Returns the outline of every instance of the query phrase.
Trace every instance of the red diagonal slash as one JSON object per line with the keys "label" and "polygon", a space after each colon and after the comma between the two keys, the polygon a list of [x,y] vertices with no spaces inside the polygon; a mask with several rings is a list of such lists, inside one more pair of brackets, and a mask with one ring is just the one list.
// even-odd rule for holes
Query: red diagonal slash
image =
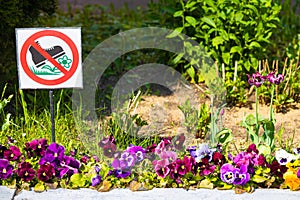
{"label": "red diagonal slash", "polygon": [[56,67],[64,74],[67,74],[68,72],[68,70],[67,70],[62,66],[54,59],[52,58],[50,54],[49,54],[37,44],[35,44],[37,43],[33,41],[32,43],[31,41],[31,45],[43,56]]}

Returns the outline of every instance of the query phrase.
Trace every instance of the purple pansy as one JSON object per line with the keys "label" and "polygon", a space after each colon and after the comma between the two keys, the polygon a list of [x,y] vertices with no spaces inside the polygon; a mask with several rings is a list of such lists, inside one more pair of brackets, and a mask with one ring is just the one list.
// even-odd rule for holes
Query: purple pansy
{"label": "purple pansy", "polygon": [[97,174],[96,176],[92,178],[92,186],[94,187],[100,184],[102,180],[102,177],[101,176]]}
{"label": "purple pansy", "polygon": [[140,146],[137,146],[131,145],[127,148],[126,152],[127,152],[134,156],[136,164],[137,163],[138,163],[142,161],[143,159],[144,161],[146,150]]}
{"label": "purple pansy", "polygon": [[300,180],[300,166],[298,169],[297,176]]}
{"label": "purple pansy", "polygon": [[188,152],[189,151],[191,156],[197,161],[195,162],[201,162],[202,158],[208,158],[209,162],[212,160],[213,154],[216,150],[217,149],[212,149],[207,145],[209,144],[202,144],[197,147],[193,146],[188,148]]}
{"label": "purple pansy", "polygon": [[98,144],[103,150],[103,154],[108,157],[111,158],[112,158],[117,149],[116,144],[115,138],[113,136],[109,136],[109,137],[102,139]]}
{"label": "purple pansy", "polygon": [[279,84],[283,81],[284,81],[284,76],[282,74],[278,74],[276,77],[275,72],[271,72],[267,75],[267,79],[268,79],[270,83],[278,85]]}
{"label": "purple pansy", "polygon": [[227,163],[223,165],[220,169],[221,180],[224,182],[231,184],[233,184],[235,179],[235,172],[238,170],[230,164],[228,163]]}
{"label": "purple pansy", "polygon": [[10,161],[15,161],[17,160],[21,157],[21,153],[19,148],[15,146],[10,146],[9,149],[5,150],[3,153],[4,158]]}
{"label": "purple pansy", "polygon": [[159,155],[161,159],[166,159],[170,161],[171,162],[175,161],[177,159],[177,155],[176,152],[172,151],[164,151]]}
{"label": "purple pansy", "polygon": [[61,168],[58,169],[59,173],[59,177],[62,178],[66,173],[69,177],[72,176],[74,174],[78,173],[80,166],[80,162],[74,158],[69,156],[64,156],[63,160],[60,162]]}
{"label": "purple pansy", "polygon": [[249,85],[255,85],[256,87],[260,87],[264,82],[267,78],[259,73],[260,72],[257,72],[251,75],[253,76],[248,75],[250,74],[247,74],[248,80]]}
{"label": "purple pansy", "polygon": [[245,185],[250,179],[250,175],[247,171],[247,166],[243,165],[241,166],[240,166],[239,170],[236,170],[235,173],[235,179],[233,183],[237,185]]}
{"label": "purple pansy", "polygon": [[42,165],[48,163],[50,163],[55,167],[60,164],[64,157],[64,152],[65,150],[63,146],[59,145],[56,143],[51,143],[46,151],[44,156],[40,159],[39,164]]}
{"label": "purple pansy", "polygon": [[0,159],[0,179],[3,179],[4,180],[12,176],[13,166],[9,164],[9,161],[5,159]]}
{"label": "purple pansy", "polygon": [[247,166],[243,165],[239,167],[241,168],[236,168],[230,164],[228,163],[226,163],[220,168],[221,180],[229,184],[242,185],[246,184],[250,179],[250,175],[247,171]]}
{"label": "purple pansy", "polygon": [[300,155],[300,148],[293,148],[293,152],[297,155]]}
{"label": "purple pansy", "polygon": [[[123,158],[119,159],[115,158],[112,163],[112,167],[114,168],[114,175],[118,178],[124,178],[130,175],[131,173],[131,168],[134,164],[134,160],[133,156],[128,153],[123,155]],[[125,156],[126,154],[126,158]]]}

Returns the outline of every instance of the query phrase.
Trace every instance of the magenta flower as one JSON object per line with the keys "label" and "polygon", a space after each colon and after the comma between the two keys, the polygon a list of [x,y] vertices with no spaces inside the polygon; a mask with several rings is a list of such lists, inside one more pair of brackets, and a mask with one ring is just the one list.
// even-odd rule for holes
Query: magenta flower
{"label": "magenta flower", "polygon": [[78,173],[80,166],[80,162],[74,158],[69,156],[64,156],[64,157],[60,164],[62,167],[58,169],[59,173],[59,177],[62,178],[66,173],[68,176],[68,177],[72,176],[74,174]]}
{"label": "magenta flower", "polygon": [[21,178],[22,178],[23,181],[28,182],[32,180],[35,176],[35,174],[36,174],[34,169],[33,169],[31,164],[27,162],[23,162],[19,164],[17,171],[18,176]]}
{"label": "magenta flower", "polygon": [[300,180],[300,166],[298,169],[297,176]]}
{"label": "magenta flower", "polygon": [[178,173],[179,174],[183,176],[184,175],[191,171],[192,167],[192,164],[193,158],[190,158],[186,156],[181,160],[182,159],[177,159],[175,162],[175,168]]}
{"label": "magenta flower", "polygon": [[159,155],[161,159],[166,159],[170,161],[171,162],[175,161],[177,159],[177,155],[176,152],[172,151],[164,151]]}
{"label": "magenta flower", "polygon": [[153,161],[154,169],[155,170],[157,175],[163,178],[164,178],[169,175],[170,169],[168,165],[169,165],[169,161],[165,159],[161,160],[156,161],[158,160]]}
{"label": "magenta flower", "polygon": [[180,174],[179,173],[177,169],[176,164],[175,162],[172,163],[167,166],[170,168],[170,173],[169,171],[170,178],[171,178],[177,182],[177,183],[181,183],[181,179],[182,175]]}
{"label": "magenta flower", "polygon": [[219,152],[214,152],[212,160],[213,161],[215,165],[219,165],[220,166],[224,164],[225,163],[225,159],[224,155]]}
{"label": "magenta flower", "polygon": [[14,161],[18,160],[21,156],[21,153],[19,148],[15,146],[10,146],[9,149],[5,150],[3,154],[4,158],[10,161]]}
{"label": "magenta flower", "polygon": [[13,166],[9,164],[9,161],[5,159],[0,159],[0,179],[3,179],[4,180],[11,177],[12,176]]}
{"label": "magenta flower", "polygon": [[251,78],[249,74],[247,74],[248,80],[249,85],[255,85],[256,87],[260,87],[264,82],[267,78],[259,73],[260,72],[255,72],[257,73],[252,74]]}
{"label": "magenta flower", "polygon": [[50,164],[45,164],[41,165],[37,172],[37,175],[38,179],[44,182],[46,182],[53,178],[55,175],[55,171],[54,167]]}
{"label": "magenta flower", "polygon": [[44,139],[37,140],[33,140],[30,142],[25,143],[25,149],[29,158],[36,156],[43,157],[45,153],[48,146],[47,140],[43,138]]}
{"label": "magenta flower", "polygon": [[198,173],[202,176],[206,176],[213,173],[215,171],[216,167],[217,166],[209,164],[209,162],[208,158],[203,158],[198,164],[199,170],[200,168],[200,173]]}
{"label": "magenta flower", "polygon": [[51,143],[46,151],[44,156],[40,159],[39,164],[41,165],[45,165],[43,164],[49,163],[53,165],[55,167],[60,164],[64,157],[64,152],[65,150],[63,146],[59,145],[56,143]]}
{"label": "magenta flower", "polygon": [[278,85],[283,81],[284,81],[284,76],[282,74],[278,74],[276,77],[275,72],[271,72],[267,75],[267,79],[268,79],[270,83]]}

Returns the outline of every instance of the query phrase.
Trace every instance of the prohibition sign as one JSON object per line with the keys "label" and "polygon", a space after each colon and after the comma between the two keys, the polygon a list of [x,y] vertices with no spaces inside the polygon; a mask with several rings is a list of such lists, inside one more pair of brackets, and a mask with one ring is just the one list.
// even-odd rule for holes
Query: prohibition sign
{"label": "prohibition sign", "polygon": [[[65,34],[58,31],[52,30],[43,30],[32,35],[25,41],[20,53],[20,57],[21,65],[26,74],[33,80],[40,84],[51,86],[60,84],[65,82],[71,78],[76,71],[78,67],[79,59],[79,54],[76,46],[72,40],[66,35]],[[54,59],[43,49],[34,41],[38,39],[39,38],[44,37],[47,36],[53,36],[58,38],[64,41],[70,47],[73,57],[73,61],[69,71],[67,70]],[[64,74],[63,76],[57,79],[51,80],[44,79],[39,77],[32,72],[29,67],[26,58],[30,46],[32,46],[44,57],[56,67]]]}

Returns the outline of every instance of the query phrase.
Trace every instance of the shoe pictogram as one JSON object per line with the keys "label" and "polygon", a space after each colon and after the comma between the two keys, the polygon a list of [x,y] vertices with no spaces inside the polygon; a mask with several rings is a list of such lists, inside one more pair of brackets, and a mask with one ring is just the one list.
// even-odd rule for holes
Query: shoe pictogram
{"label": "shoe pictogram", "polygon": [[[36,68],[38,68],[45,64],[45,62],[47,59],[42,55],[32,46],[31,47],[30,45],[29,50],[32,56],[32,59],[34,63]],[[54,46],[52,47],[47,49],[43,49],[54,59],[55,59],[65,54],[65,53],[62,47],[60,46]],[[41,47],[38,41],[36,43]]]}

